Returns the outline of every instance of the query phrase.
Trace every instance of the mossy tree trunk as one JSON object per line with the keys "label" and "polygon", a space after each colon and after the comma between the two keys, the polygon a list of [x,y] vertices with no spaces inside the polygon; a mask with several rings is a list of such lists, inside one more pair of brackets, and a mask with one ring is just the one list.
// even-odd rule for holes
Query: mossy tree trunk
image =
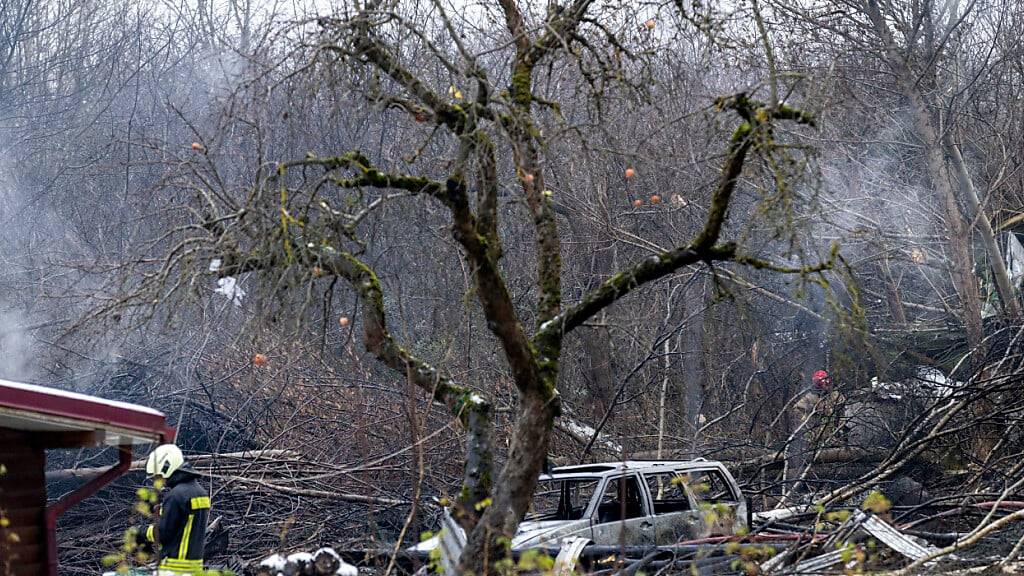
{"label": "mossy tree trunk", "polygon": [[[464,483],[455,507],[456,517],[469,534],[459,571],[478,574],[492,572],[496,562],[508,556],[507,544],[526,512],[547,455],[555,420],[561,409],[557,385],[562,347],[565,336],[637,288],[689,265],[727,261],[791,273],[814,273],[831,267],[832,260],[811,266],[783,267],[742,254],[735,243],[719,241],[734,192],[750,152],[770,154],[774,148],[773,125],[780,120],[813,125],[811,116],[785,105],[766,106],[741,94],[717,100],[716,109],[738,113],[739,123],[726,147],[723,163],[702,228],[692,241],[646,258],[608,277],[571,306],[563,306],[560,232],[551,194],[546,188],[541,152],[545,146],[535,116],[539,106],[552,107],[533,95],[533,74],[539,63],[567,50],[593,0],[579,0],[549,13],[543,26],[530,31],[515,0],[498,0],[514,47],[507,90],[497,91],[466,50],[459,46],[476,87],[471,98],[444,98],[401,62],[398,49],[379,36],[375,23],[380,14],[373,7],[344,20],[321,19],[320,23],[334,39],[319,48],[366,65],[401,89],[402,95],[387,98],[388,105],[405,110],[419,122],[431,122],[454,137],[458,148],[443,178],[382,171],[358,151],[331,157],[313,156],[280,164],[275,181],[281,186],[280,227],[272,232],[284,245],[284,251],[223,254],[222,275],[238,275],[248,271],[302,265],[347,281],[360,296],[364,345],[377,359],[444,405],[467,429]],[[320,231],[288,212],[286,176],[292,170],[304,172],[323,169],[322,181],[344,189],[389,189],[431,199],[447,209],[452,235],[472,273],[476,296],[488,327],[499,343],[516,390],[518,402],[506,460],[497,475],[492,469],[491,411],[488,401],[398,344],[388,325],[382,284],[369,262],[361,257],[357,228],[366,211],[348,214],[326,207],[321,218],[327,222]],[[502,254],[498,217],[498,140],[511,152],[516,176],[534,228],[537,275],[536,326],[525,328],[499,264]],[[337,244],[339,236],[356,250]]]}

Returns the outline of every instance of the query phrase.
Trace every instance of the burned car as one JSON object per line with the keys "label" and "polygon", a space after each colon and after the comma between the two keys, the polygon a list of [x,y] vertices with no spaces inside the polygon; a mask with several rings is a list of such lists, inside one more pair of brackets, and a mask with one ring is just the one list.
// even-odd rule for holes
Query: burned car
{"label": "burned car", "polygon": [[[559,548],[563,539],[571,537],[583,538],[597,545],[653,546],[716,535],[729,535],[744,531],[749,527],[749,506],[742,496],[734,478],[721,462],[698,459],[683,461],[631,461],[581,465],[556,468],[540,477],[531,505],[512,542],[513,550],[532,548]],[[429,550],[439,545],[437,537],[419,544],[416,550]]]}

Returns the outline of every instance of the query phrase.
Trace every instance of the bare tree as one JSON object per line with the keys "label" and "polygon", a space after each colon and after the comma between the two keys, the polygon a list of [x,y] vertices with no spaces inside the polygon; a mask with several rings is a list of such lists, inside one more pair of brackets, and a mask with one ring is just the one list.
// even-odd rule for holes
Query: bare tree
{"label": "bare tree", "polygon": [[[457,504],[458,518],[470,535],[460,568],[478,573],[507,554],[504,546],[526,511],[550,444],[554,422],[561,412],[557,383],[565,336],[640,287],[690,265],[734,262],[783,272],[810,274],[829,268],[832,260],[814,265],[778,265],[746,253],[739,244],[721,240],[737,185],[752,154],[766,160],[780,195],[793,174],[778,161],[788,148],[777,144],[776,122],[814,123],[810,115],[784,104],[763,104],[744,93],[718,98],[715,109],[734,112],[740,120],[730,136],[702,225],[688,242],[661,249],[616,272],[569,304],[562,297],[562,241],[554,194],[549,186],[542,151],[548,144],[545,115],[560,111],[557,103],[539,95],[534,80],[540,68],[597,62],[600,74],[629,73],[615,57],[630,50],[600,23],[605,16],[585,0],[552,9],[540,17],[524,12],[513,0],[502,0],[498,7],[506,31],[474,52],[440,4],[426,21],[384,4],[352,9],[345,19],[323,18],[313,66],[324,70],[337,66],[366,87],[371,100],[405,111],[408,121],[432,125],[437,136],[426,144],[445,160],[418,173],[384,168],[359,151],[279,162],[272,171],[260,162],[252,188],[237,191],[224,186],[211,161],[193,186],[195,198],[189,222],[168,232],[174,241],[159,267],[149,274],[122,305],[163,299],[195,281],[205,270],[195,264],[217,260],[214,270],[221,278],[260,273],[284,290],[292,283],[335,277],[346,281],[359,297],[364,346],[380,361],[448,409],[468,430],[465,473]],[[389,322],[389,296],[366,247],[362,226],[377,212],[402,198],[424,198],[440,206],[474,282],[474,295],[507,364],[516,393],[515,417],[502,470],[492,473],[491,403],[400,344]],[[533,328],[526,328],[521,304],[514,301],[501,262],[505,243],[501,231],[515,213],[500,209],[508,180],[503,171],[513,173],[535,259]],[[432,65],[454,78],[445,97],[438,81],[413,66],[396,38],[412,34],[429,53]],[[437,48],[426,33],[428,25],[438,26],[457,49],[455,54]],[[485,66],[480,59],[498,50],[506,59],[502,67]],[[505,77],[503,90],[491,76]],[[601,88],[592,97],[605,98]]]}

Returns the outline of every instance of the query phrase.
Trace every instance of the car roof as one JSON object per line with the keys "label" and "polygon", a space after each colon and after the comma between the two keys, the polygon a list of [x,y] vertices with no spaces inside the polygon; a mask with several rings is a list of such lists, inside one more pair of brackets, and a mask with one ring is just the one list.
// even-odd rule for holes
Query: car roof
{"label": "car roof", "polygon": [[702,467],[721,467],[720,463],[716,461],[711,461],[701,458],[689,460],[630,460],[617,462],[586,464],[553,468],[549,473],[542,475],[542,478],[550,478],[568,476],[601,477],[615,473],[630,471],[648,472]]}

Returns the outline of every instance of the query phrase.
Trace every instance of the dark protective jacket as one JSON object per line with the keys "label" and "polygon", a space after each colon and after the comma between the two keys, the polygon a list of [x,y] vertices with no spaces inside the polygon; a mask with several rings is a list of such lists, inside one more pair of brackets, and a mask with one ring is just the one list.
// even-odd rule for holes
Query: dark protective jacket
{"label": "dark protective jacket", "polygon": [[198,482],[195,474],[185,470],[178,470],[167,479],[168,492],[161,505],[160,520],[158,530],[151,525],[147,528],[145,536],[148,541],[159,544],[160,556],[159,568],[182,573],[192,573],[201,571],[203,558],[205,535],[211,506],[209,494]]}

